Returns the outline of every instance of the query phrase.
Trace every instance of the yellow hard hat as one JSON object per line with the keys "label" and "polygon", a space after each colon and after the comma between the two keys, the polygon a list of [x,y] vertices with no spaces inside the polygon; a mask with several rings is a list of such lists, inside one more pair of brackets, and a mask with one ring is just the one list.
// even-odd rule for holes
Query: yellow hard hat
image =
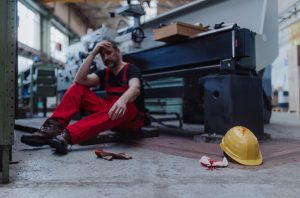
{"label": "yellow hard hat", "polygon": [[220,146],[225,153],[234,160],[241,164],[246,165],[260,165],[263,161],[261,153],[259,147],[258,141],[256,137],[250,130],[245,127],[239,126],[235,126],[228,131],[222,139]]}

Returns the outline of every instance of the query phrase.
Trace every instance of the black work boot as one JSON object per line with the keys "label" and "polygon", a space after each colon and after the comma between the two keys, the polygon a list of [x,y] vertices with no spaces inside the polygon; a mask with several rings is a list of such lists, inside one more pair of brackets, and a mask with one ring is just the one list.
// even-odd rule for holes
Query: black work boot
{"label": "black work boot", "polygon": [[28,145],[33,146],[39,146],[48,145],[49,143],[49,139],[50,139],[62,133],[64,126],[60,124],[60,123],[53,119],[48,119],[41,127],[40,129],[32,134],[27,135],[23,135],[21,138],[21,142]]}
{"label": "black work boot", "polygon": [[68,145],[71,144],[71,140],[69,132],[65,129],[64,129],[62,134],[59,135],[49,140],[49,145],[53,148],[55,148],[56,153],[59,154],[67,154],[68,152]]}

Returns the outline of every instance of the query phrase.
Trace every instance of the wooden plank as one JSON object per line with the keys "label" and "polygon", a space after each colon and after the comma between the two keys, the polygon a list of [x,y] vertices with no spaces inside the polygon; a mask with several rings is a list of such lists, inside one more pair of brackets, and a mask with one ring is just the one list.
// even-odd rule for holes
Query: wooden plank
{"label": "wooden plank", "polygon": [[177,23],[171,24],[169,25],[158,29],[154,29],[153,32],[153,40],[159,41],[170,42],[174,42],[182,40],[189,37],[197,34],[203,32],[207,31],[208,29],[201,26],[198,26],[190,24],[179,22],[175,22]]}

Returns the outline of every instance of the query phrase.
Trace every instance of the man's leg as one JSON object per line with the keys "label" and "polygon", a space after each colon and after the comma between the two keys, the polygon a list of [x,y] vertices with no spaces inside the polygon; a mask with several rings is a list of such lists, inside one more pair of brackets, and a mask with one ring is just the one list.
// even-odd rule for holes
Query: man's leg
{"label": "man's leg", "polygon": [[99,133],[116,127],[121,125],[134,119],[138,112],[138,111],[134,103],[128,103],[126,113],[120,118],[116,120],[111,120],[108,115],[108,112],[110,108],[110,106],[108,107],[106,111],[103,111],[97,112],[91,115],[86,117],[75,123],[71,125],[66,128],[67,130],[70,134],[71,140],[73,144],[77,144],[84,141],[88,140],[94,137]]}
{"label": "man's leg", "polygon": [[133,118],[133,119],[123,123],[113,128],[112,130],[118,132],[131,132],[135,133],[140,132],[140,130],[144,125],[145,117],[144,113],[140,112]]}
{"label": "man's leg", "polygon": [[103,99],[95,95],[89,88],[76,83],[74,83],[68,90],[65,94],[60,104],[58,105],[53,114],[49,119],[47,119],[39,130],[33,134],[27,135],[23,135],[21,138],[21,142],[31,146],[41,146],[49,144],[49,139],[53,138],[62,133],[63,129],[67,126],[71,118],[79,109],[81,107],[91,112],[101,111],[107,106],[107,102]]}
{"label": "man's leg", "polygon": [[116,120],[111,120],[108,115],[108,112],[113,103],[111,103],[105,111],[100,111],[86,117],[73,124],[68,126],[63,134],[54,138],[50,140],[50,145],[55,148],[58,153],[63,154],[67,154],[67,148],[68,144],[77,144],[85,141],[90,139],[94,137],[99,133],[116,127],[120,126],[125,123],[127,123],[135,119],[138,113],[138,111],[134,103],[128,103],[126,113],[120,118]]}
{"label": "man's leg", "polygon": [[91,91],[89,87],[84,86],[77,83],[74,83],[68,90],[63,97],[61,102],[60,103],[55,109],[52,115],[49,119],[53,119],[58,121],[60,123],[65,127],[68,125],[72,117],[78,112],[80,108],[83,108],[88,111],[92,113],[103,110],[102,109],[102,107],[106,107],[108,105],[107,104],[104,99],[98,97]]}

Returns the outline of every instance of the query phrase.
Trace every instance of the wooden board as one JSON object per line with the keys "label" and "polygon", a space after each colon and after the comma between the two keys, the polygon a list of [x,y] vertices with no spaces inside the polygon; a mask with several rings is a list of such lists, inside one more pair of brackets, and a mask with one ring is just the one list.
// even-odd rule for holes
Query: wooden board
{"label": "wooden board", "polygon": [[177,22],[158,29],[154,29],[153,34],[153,40],[157,41],[170,42],[174,42],[183,40],[189,37],[208,30],[208,29],[201,26],[198,26],[190,24],[179,22]]}

